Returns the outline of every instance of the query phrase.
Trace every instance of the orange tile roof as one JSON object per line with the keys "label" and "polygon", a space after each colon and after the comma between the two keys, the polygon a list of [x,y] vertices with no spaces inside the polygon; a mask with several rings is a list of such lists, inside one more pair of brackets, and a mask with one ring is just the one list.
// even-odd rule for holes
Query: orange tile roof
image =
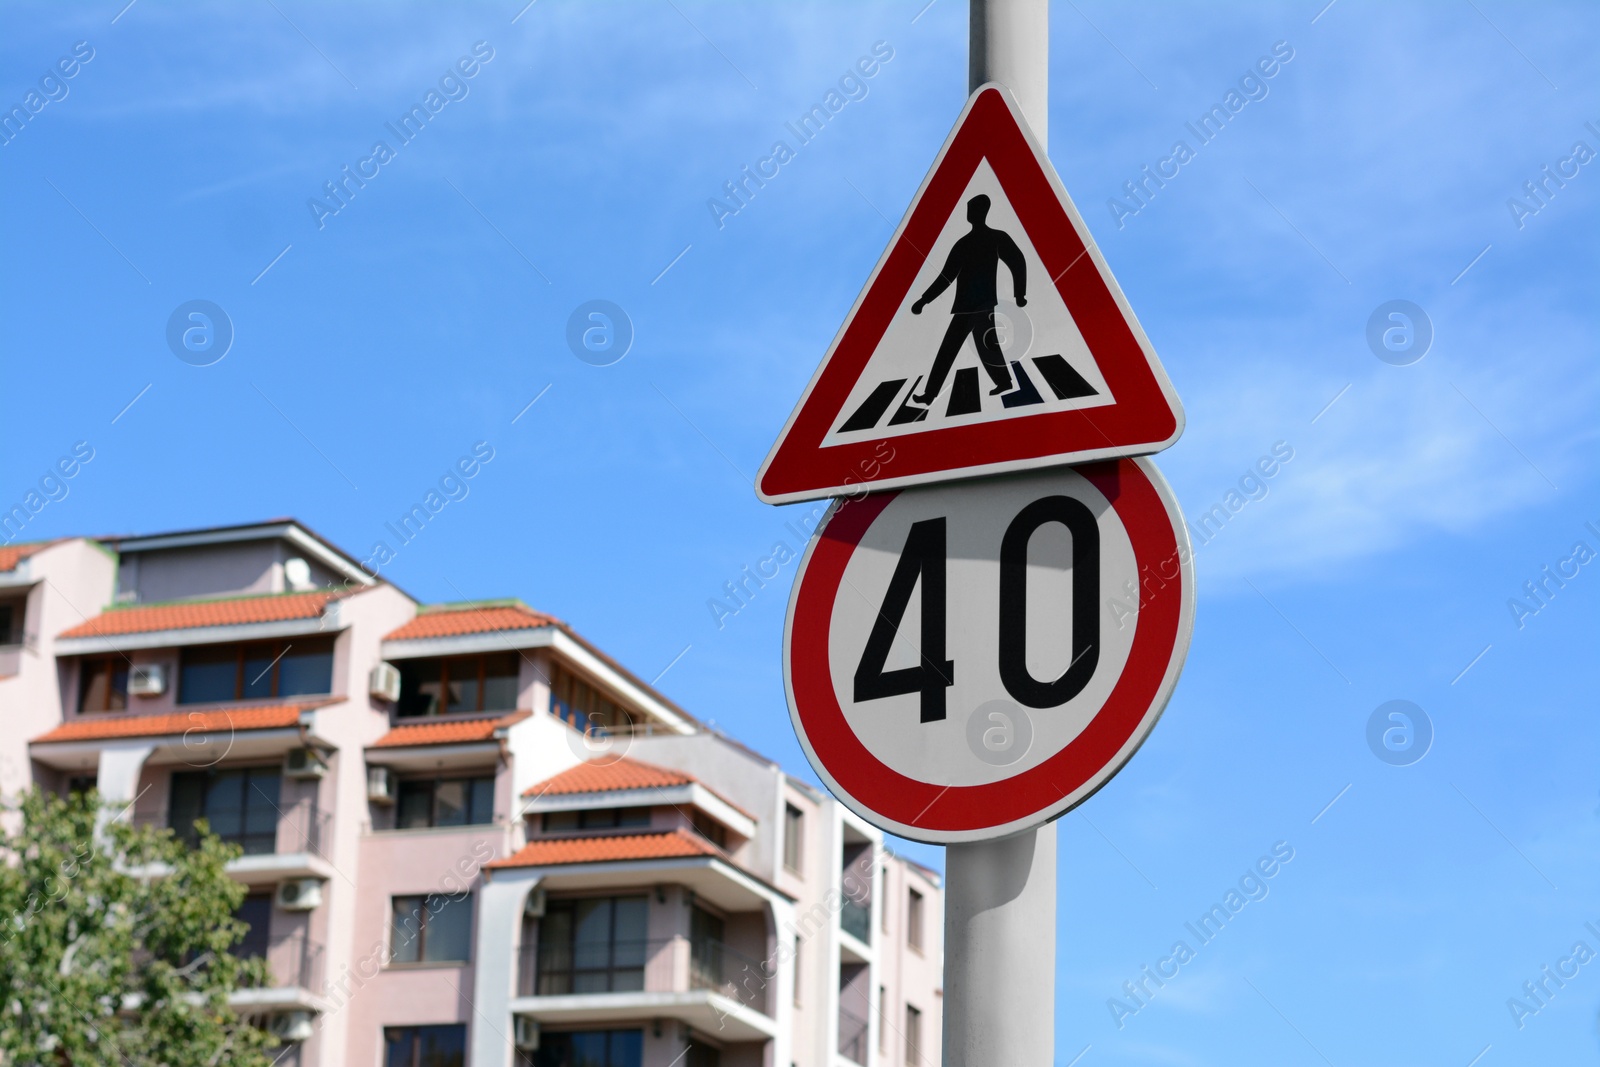
{"label": "orange tile roof", "polygon": [[391,641],[446,637],[524,629],[532,629],[560,624],[554,617],[534,611],[521,604],[452,607],[423,611],[410,621],[385,636],[384,640]]}
{"label": "orange tile roof", "polygon": [[697,779],[683,772],[624,757],[611,761],[597,760],[580,764],[528,788],[522,796],[550,796],[670,787],[693,784]]}
{"label": "orange tile roof", "polygon": [[496,729],[516,723],[531,716],[531,712],[521,711],[502,716],[407,723],[393,727],[370,747],[377,748],[481,742],[491,740]]}
{"label": "orange tile roof", "polygon": [[59,634],[61,638],[91,637],[318,618],[329,602],[344,594],[320,590],[315,592],[250,596],[211,600],[178,602],[113,608]]}
{"label": "orange tile roof", "polygon": [[22,560],[55,543],[54,541],[43,541],[26,544],[0,546],[0,572],[12,572]]}
{"label": "orange tile roof", "polygon": [[719,857],[721,852],[704,839],[681,828],[672,830],[638,834],[623,834],[578,838],[553,838],[531,841],[514,855],[486,864],[487,868],[507,868],[706,856]]}
{"label": "orange tile roof", "polygon": [[297,726],[302,711],[321,704],[305,704],[261,706],[200,710],[150,715],[126,714],[91,714],[69,721],[34,739],[32,743],[41,743],[108,739],[256,730]]}

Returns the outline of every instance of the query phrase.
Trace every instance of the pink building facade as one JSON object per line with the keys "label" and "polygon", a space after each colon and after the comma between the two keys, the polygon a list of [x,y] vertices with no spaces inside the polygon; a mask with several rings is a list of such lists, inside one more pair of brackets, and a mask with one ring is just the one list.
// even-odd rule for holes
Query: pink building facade
{"label": "pink building facade", "polygon": [[514,601],[425,606],[362,569],[355,559],[291,520],[145,537],[0,546],[0,711],[14,728],[0,733],[0,791],[98,789],[119,817],[191,834],[197,817],[244,850],[229,872],[250,890],[239,912],[251,929],[238,951],[267,958],[270,985],[237,991],[235,1005],[278,1035],[284,1067],[357,1064],[375,1067],[932,1067],[939,1062],[942,899],[937,875],[888,851],[880,834],[830,798],[676,706],[561,622]]}

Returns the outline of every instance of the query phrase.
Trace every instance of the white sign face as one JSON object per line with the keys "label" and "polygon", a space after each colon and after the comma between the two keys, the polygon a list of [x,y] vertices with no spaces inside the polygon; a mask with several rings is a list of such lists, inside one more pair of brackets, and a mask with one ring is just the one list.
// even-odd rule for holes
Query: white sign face
{"label": "white sign face", "polygon": [[[851,441],[876,440],[929,430],[1108,405],[1116,402],[1093,355],[987,159],[980,162],[960,198],[965,210],[948,221],[843,406],[841,415],[822,443],[825,448]],[[983,288],[980,310],[964,310],[963,288]],[[919,301],[946,276],[955,279],[925,305]]]}
{"label": "white sign face", "polygon": [[1193,584],[1186,530],[1168,489],[1148,461],[1125,460],[871,495],[837,508],[809,547],[791,601],[784,659],[792,716],[809,758],[837,796],[877,826],[914,839],[949,842],[1002,836],[1061,814],[1099,788],[1140,745],[1166,702],[1184,658],[1192,621]]}
{"label": "white sign face", "polygon": [[[771,504],[847,494],[861,487],[894,488],[1158,452],[1176,441],[1182,430],[1182,408],[1160,362],[1085,225],[1007,89],[987,84],[973,93],[902,221],[757,475],[756,494]],[[892,442],[893,463],[879,462],[886,442]]]}

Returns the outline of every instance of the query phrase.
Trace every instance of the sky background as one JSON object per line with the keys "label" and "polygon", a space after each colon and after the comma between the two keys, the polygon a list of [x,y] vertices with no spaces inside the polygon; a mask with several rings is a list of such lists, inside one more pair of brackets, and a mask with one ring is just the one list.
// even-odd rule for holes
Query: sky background
{"label": "sky background", "polygon": [[[1052,10],[1049,152],[1185,402],[1187,433],[1158,460],[1189,516],[1211,508],[1279,441],[1294,457],[1197,555],[1198,615],[1186,672],[1150,742],[1109,786],[1060,822],[1057,1064],[1500,1066],[1592,1062],[1600,1052],[1600,959],[1588,964],[1519,1028],[1506,1002],[1582,942],[1600,953],[1600,799],[1595,694],[1600,561],[1585,565],[1520,625],[1507,602],[1585,543],[1598,552],[1595,227],[1600,163],[1586,164],[1520,225],[1506,202],[1582,142],[1600,152],[1600,11],[1494,0],[1416,5],[1315,3],[1215,8],[1059,3]],[[865,5],[501,4],[439,9],[288,2],[204,7],[114,2],[0,12],[0,100],[9,110],[80,40],[94,56],[0,152],[5,217],[0,306],[7,418],[0,420],[0,502],[9,507],[80,440],[95,457],[30,524],[29,536],[155,532],[292,515],[361,558],[479,440],[495,458],[382,572],[425,601],[516,596],[571,623],[688,708],[813,781],[788,724],[778,660],[791,567],[719,628],[707,602],[782,539],[798,513],[758,503],[749,482],[964,103],[967,10],[956,0]],[[707,204],[878,42],[894,50],[867,90],[721,227]],[[1281,40],[1294,55],[1222,134],[1121,227],[1107,204]],[[1278,841],[1294,853],[1253,902],[1119,1030],[1106,1001],[1157,960]],[[371,148],[479,40],[494,56],[440,114],[321,228],[306,202]],[[568,315],[592,298],[623,307],[636,335],[625,359],[604,368],[580,362],[565,342]],[[224,308],[236,337],[220,363],[193,367],[167,347],[168,316],[195,298]],[[1368,718],[1388,700],[1414,701],[1432,725],[1432,747],[1409,767],[1383,763],[1367,743]],[[1435,336],[1420,362],[1391,366],[1367,345],[1368,317],[1395,298],[1424,308]],[[942,867],[941,849],[904,844],[907,854]]]}

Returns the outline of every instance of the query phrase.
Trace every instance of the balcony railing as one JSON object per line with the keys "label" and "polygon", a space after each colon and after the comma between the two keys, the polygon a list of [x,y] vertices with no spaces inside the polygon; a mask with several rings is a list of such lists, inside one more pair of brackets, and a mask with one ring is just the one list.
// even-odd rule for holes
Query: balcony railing
{"label": "balcony railing", "polygon": [[322,969],[323,945],[310,940],[303,932],[271,941],[266,947],[265,957],[269,974],[266,982],[258,988],[275,988],[296,987],[308,990],[319,990]]}
{"label": "balcony railing", "polygon": [[867,1021],[842,1008],[839,1012],[839,1028],[838,1051],[840,1055],[854,1063],[865,1065],[867,1060],[869,1026]]}
{"label": "balcony railing", "polygon": [[871,944],[871,903],[859,903],[846,896],[843,900],[840,916],[840,924],[842,929],[864,944]]}
{"label": "balcony railing", "polygon": [[[304,803],[282,812],[273,826],[252,825],[239,819],[237,812],[217,811],[205,815],[212,832],[225,842],[239,845],[245,855],[263,855],[295,853],[312,853],[323,856],[324,846],[331,846],[332,812],[318,811]],[[133,814],[130,821],[137,826],[174,830],[179,838],[192,846],[198,842],[198,832],[194,825],[178,826],[172,813],[161,810]]]}
{"label": "balcony railing", "polygon": [[678,937],[659,939],[524,946],[520,956],[518,988],[520,996],[556,996],[637,992],[676,992],[706,989],[731,998],[769,1016],[767,987],[772,981],[760,963],[713,939]]}

